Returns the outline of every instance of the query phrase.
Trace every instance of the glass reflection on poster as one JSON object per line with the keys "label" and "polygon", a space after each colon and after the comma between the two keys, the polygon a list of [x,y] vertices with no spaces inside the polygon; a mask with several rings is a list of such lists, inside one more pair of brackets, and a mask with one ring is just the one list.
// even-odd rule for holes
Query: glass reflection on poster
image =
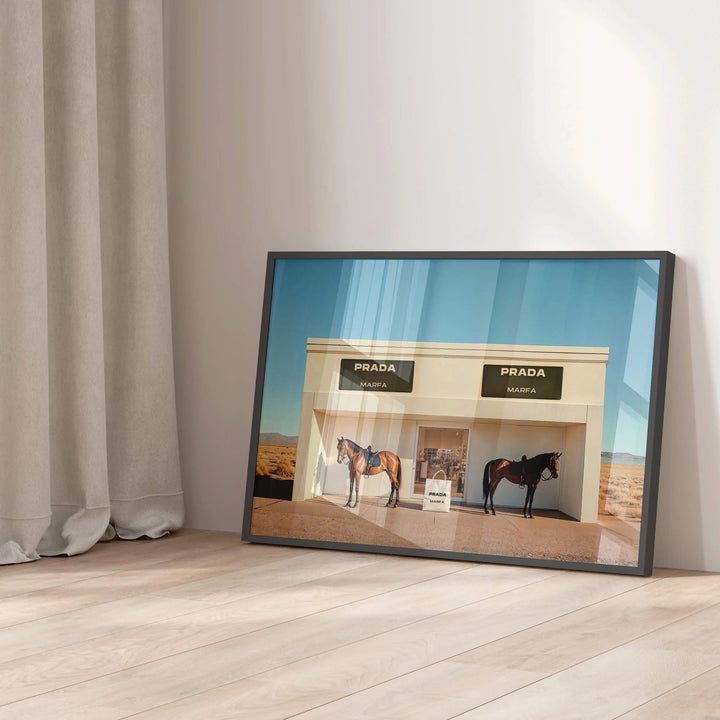
{"label": "glass reflection on poster", "polygon": [[638,574],[651,573],[674,256],[669,253],[484,253],[269,254],[243,531],[243,537],[251,541]]}

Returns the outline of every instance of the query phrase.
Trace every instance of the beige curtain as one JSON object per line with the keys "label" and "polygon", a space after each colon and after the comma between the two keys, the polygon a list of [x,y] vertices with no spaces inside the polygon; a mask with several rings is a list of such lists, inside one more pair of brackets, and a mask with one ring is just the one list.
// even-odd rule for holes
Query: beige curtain
{"label": "beige curtain", "polygon": [[0,563],[22,562],[46,555],[82,553],[100,539],[159,536],[182,525],[183,507],[179,468],[172,359],[166,198],[161,0],[1,0],[0,5]]}

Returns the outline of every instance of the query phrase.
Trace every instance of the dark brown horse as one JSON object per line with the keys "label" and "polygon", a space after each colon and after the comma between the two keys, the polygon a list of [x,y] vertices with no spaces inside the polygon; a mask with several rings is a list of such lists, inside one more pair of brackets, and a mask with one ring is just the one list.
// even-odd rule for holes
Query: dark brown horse
{"label": "dark brown horse", "polygon": [[[348,457],[350,484],[349,496],[345,507],[357,507],[358,503],[359,483],[361,475],[375,475],[386,471],[391,483],[390,495],[386,506],[396,507],[399,500],[399,489],[401,481],[401,464],[397,455],[387,450],[382,450],[371,455],[368,451],[349,439],[340,437],[337,444],[338,455],[337,462],[342,463],[344,458]],[[355,503],[351,505],[353,490],[355,488]],[[395,499],[393,504],[393,494]]]}
{"label": "dark brown horse", "polygon": [[[484,470],[483,479],[484,507],[485,513],[488,514],[487,502],[489,498],[492,514],[496,515],[493,500],[494,493],[501,480],[504,478],[515,484],[520,485],[524,482],[528,485],[523,510],[523,517],[533,518],[532,505],[535,492],[540,480],[547,480],[558,477],[558,461],[562,453],[558,452],[540,454],[532,458],[518,462],[501,458],[493,460],[487,463]],[[545,478],[541,476],[546,469],[550,471],[551,477]]]}

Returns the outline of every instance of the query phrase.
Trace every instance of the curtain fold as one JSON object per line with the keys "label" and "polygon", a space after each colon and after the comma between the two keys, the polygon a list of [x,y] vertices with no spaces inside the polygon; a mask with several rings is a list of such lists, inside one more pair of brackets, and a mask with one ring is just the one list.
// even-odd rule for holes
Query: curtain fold
{"label": "curtain fold", "polygon": [[29,561],[39,556],[82,553],[100,539],[158,536],[181,526],[184,515],[178,454],[171,339],[163,96],[162,9],[160,0],[133,0],[122,2],[4,0],[0,5],[0,242],[0,563]]}

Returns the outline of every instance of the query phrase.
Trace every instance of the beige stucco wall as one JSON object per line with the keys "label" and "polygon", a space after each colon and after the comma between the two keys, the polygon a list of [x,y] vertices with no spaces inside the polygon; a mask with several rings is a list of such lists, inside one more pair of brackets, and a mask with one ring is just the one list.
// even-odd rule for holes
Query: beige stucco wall
{"label": "beige stucco wall", "polygon": [[[400,457],[404,471],[400,497],[412,496],[418,426],[436,424],[470,428],[465,502],[482,503],[482,472],[486,462],[497,457],[519,458],[553,450],[562,451],[560,479],[539,485],[534,507],[556,508],[584,522],[597,521],[603,405],[607,348],[584,348],[433,343],[397,343],[309,339],[293,499],[300,500],[319,495],[348,492],[348,469],[336,463],[337,436],[349,437],[364,446],[393,449]],[[484,363],[563,367],[563,387],[561,400],[536,400],[480,397]],[[398,393],[338,390],[340,362],[342,358],[375,359],[411,359],[415,361],[413,389],[411,393]],[[361,494],[368,496],[388,495],[390,483],[384,474],[361,480]],[[508,483],[501,483],[494,500],[498,505],[523,506],[524,494]]]}

